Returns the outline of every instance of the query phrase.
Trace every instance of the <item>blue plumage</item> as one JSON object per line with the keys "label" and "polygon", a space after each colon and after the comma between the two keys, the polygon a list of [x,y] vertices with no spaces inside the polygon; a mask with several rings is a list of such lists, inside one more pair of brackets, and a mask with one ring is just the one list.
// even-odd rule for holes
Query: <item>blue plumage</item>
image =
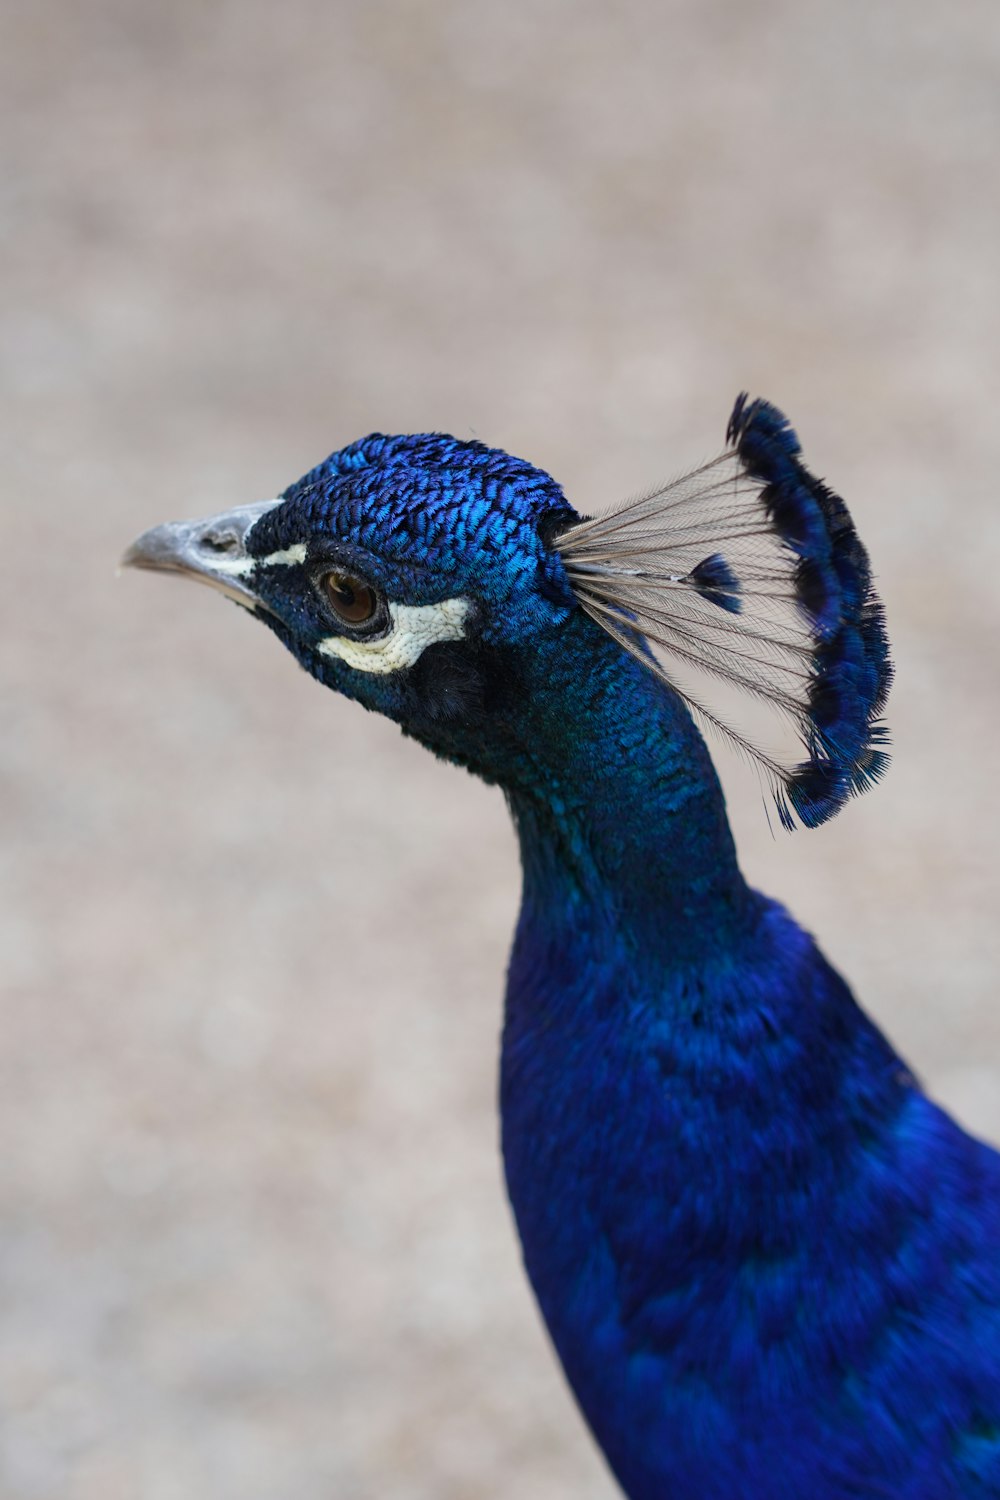
{"label": "blue plumage", "polygon": [[881,714],[890,676],[885,628],[866,555],[842,502],[803,468],[793,431],[771,406],[739,402],[724,460],[597,522],[582,522],[549,476],[498,451],[440,436],[365,439],[332,456],[271,504],[146,534],[128,560],[212,581],[269,624],[314,675],[505,790],[520,838],[524,891],[509,968],[501,1066],[502,1151],[528,1274],[579,1405],[631,1500],[863,1500],[996,1500],[1000,1495],[1000,1156],[965,1134],[928,1099],[812,940],[780,906],[749,889],[739,871],[718,780],[679,683],[648,653],[647,638],[788,709],[807,749],[781,785],[800,822],[820,822],[881,771]]}
{"label": "blue plumage", "polygon": [[796,769],[788,785],[788,799],[803,823],[814,827],[835,812],[850,793],[860,791],[879,778],[886,766],[886,733],[877,721],[887,699],[892,673],[882,607],[874,591],[869,562],[843,501],[804,468],[796,435],[780,412],[760,400],[747,405],[742,397],[737,402],[727,433],[748,470],[765,485],[761,499],[787,546],[796,555],[795,580],[799,599],[813,626],[816,644],[813,677],[809,687],[809,760]]}
{"label": "blue plumage", "polygon": [[712,553],[694,566],[688,576],[698,593],[728,612],[736,614],[741,613],[740,580],[724,557],[718,553]]}

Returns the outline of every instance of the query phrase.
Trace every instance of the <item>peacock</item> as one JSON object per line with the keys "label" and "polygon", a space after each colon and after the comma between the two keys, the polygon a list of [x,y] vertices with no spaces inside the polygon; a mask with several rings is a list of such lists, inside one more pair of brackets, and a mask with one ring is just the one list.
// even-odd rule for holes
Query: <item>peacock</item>
{"label": "peacock", "polygon": [[367,436],[334,453],[273,500],[146,531],[123,561],[209,583],[264,622],[319,682],[388,717],[435,753],[502,787],[518,834],[524,884],[507,977],[500,1074],[503,1163],[528,1277],[574,1395],[624,1493],[633,1500],[979,1500],[1000,1496],[1000,1154],[964,1133],[926,1094],[806,931],[741,877],[719,782],[701,730],[722,734],[758,767],[767,803],[785,828],[818,826],[882,776],[889,752],[882,716],[892,673],[885,621],[866,552],[843,501],[806,468],[794,430],[774,405],[740,396],[719,458],[596,516],[580,516],[549,474],[498,449],[440,434]]}

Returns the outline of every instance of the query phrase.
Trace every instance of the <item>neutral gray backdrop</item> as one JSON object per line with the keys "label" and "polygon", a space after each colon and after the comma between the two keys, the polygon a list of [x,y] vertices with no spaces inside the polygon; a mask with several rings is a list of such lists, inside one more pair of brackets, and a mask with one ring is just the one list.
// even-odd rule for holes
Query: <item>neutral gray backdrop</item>
{"label": "neutral gray backdrop", "polygon": [[609,1500],[615,1491],[573,1410],[523,1282],[497,1161],[494,1075],[503,967],[519,889],[516,853],[500,798],[309,682],[269,635],[206,591],[114,570],[122,546],[151,522],[270,496],[333,448],[373,428],[475,434],[546,466],[588,510],[713,454],[738,389],[777,399],[796,420],[811,464],[849,498],[880,575],[898,663],[892,774],[826,831],[771,838],[754,778],[719,753],[747,871],[795,907],[934,1091],[978,1129],[1000,1139],[997,787],[1000,530],[1000,9],[995,0],[544,0],[530,4],[6,0],[0,45],[3,259],[2,635],[3,979],[0,1049],[0,1488],[1,1500]]}

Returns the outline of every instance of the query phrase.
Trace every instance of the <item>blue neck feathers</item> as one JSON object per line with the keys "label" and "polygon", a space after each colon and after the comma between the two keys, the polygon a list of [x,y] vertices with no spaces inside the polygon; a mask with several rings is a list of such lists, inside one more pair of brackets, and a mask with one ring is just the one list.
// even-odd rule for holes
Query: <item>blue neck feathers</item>
{"label": "blue neck feathers", "polygon": [[[529,1276],[577,1397],[628,1494],[646,1500],[669,1493],[666,1483],[701,1483],[715,1458],[711,1424],[751,1420],[762,1381],[798,1378],[786,1332],[800,1314],[803,1286],[837,1243],[836,1211],[851,1162],[893,1124],[911,1093],[897,1059],[805,933],[776,905],[748,889],[739,872],[720,789],[703,743],[681,703],[637,662],[580,617],[552,654],[535,658],[538,686],[522,695],[533,721],[518,727],[522,751],[500,771],[520,836],[524,878],[523,901],[509,972],[501,1083],[505,1167]],[[684,1433],[694,1416],[706,1423],[692,1447]],[[858,1321],[847,1296],[835,1315]],[[773,1339],[776,1369],[760,1352]]]}
{"label": "blue neck feathers", "polygon": [[533,665],[538,678],[525,695],[533,719],[529,729],[534,751],[529,775],[506,781],[506,790],[520,838],[524,881],[519,943],[563,944],[580,952],[622,944],[631,963],[655,975],[670,966],[698,963],[707,946],[734,944],[750,922],[756,904],[739,871],[718,780],[707,750],[682,701],[580,614],[550,658],[543,654]]}

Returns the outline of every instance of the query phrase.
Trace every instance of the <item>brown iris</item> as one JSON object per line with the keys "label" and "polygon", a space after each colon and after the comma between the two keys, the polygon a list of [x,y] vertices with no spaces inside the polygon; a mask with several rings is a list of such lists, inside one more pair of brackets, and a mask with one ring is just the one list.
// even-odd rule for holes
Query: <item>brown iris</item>
{"label": "brown iris", "polygon": [[377,597],[373,588],[358,576],[338,570],[331,570],[323,575],[320,581],[325,598],[336,615],[346,622],[355,625],[364,623],[372,619],[377,609]]}

